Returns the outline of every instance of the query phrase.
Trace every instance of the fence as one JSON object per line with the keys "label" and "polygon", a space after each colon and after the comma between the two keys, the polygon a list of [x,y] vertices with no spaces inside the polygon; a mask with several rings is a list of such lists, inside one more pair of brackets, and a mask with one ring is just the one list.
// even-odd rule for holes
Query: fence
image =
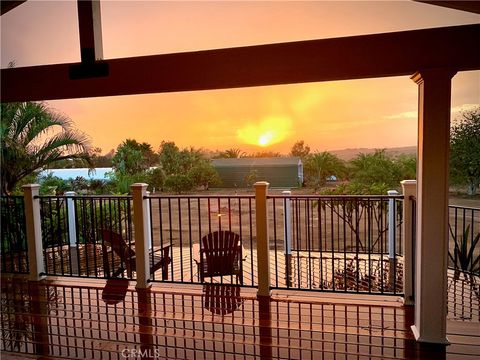
{"label": "fence", "polygon": [[[205,252],[205,242],[200,240],[207,235],[216,232],[228,231],[239,235],[240,253],[237,258],[239,269],[237,274],[230,274],[223,276],[218,276],[216,280],[221,283],[240,283],[244,286],[256,286],[256,254],[254,250],[256,245],[256,228],[254,219],[255,207],[255,196],[169,196],[157,197],[152,196],[147,198],[150,224],[151,248],[164,248],[166,244],[171,246],[172,260],[168,265],[168,274],[160,278],[153,272],[152,281],[163,281],[187,283],[197,283],[202,282],[202,261],[215,261],[215,257],[202,259],[200,254]],[[216,261],[226,261],[219,258]]]}
{"label": "fence", "polygon": [[[133,279],[132,272],[118,271],[127,268],[128,253],[124,250],[133,248],[132,239],[133,234],[131,197],[119,196],[43,196],[39,197],[40,206],[45,267],[45,275],[53,275],[108,278],[114,275],[126,278]],[[125,247],[112,246],[112,240],[107,233],[121,234]]]}
{"label": "fence", "polygon": [[0,213],[1,235],[1,258],[2,256],[1,266],[2,272],[29,274],[28,247],[26,237],[25,210],[24,201],[22,196],[2,196],[0,199]]}
{"label": "fence", "polygon": [[[295,196],[285,194],[267,197],[265,215],[258,214],[260,207],[255,196],[142,196],[141,200],[146,212],[145,233],[146,255],[152,271],[145,280],[180,283],[221,283],[258,287],[259,264],[270,264],[269,286],[275,288],[392,294],[402,294],[405,277],[412,278],[414,271],[406,273],[403,238],[403,196]],[[33,196],[39,205],[41,230],[43,274],[103,278],[120,277],[137,281],[138,249],[133,218],[133,196],[77,196],[67,193],[66,196]],[[480,273],[480,209],[450,206],[449,273],[456,283],[463,281],[472,284],[472,297],[478,296],[478,280]],[[28,244],[26,240],[26,210],[24,197],[1,197],[1,238],[2,272],[29,273]],[[228,273],[208,273],[208,264],[226,263],[220,259],[208,261],[207,254],[208,241],[218,241],[221,232],[237,235],[238,243]],[[269,234],[265,257],[259,261],[257,214],[265,218]],[[409,197],[409,214],[415,222],[415,202]],[[414,223],[408,232],[414,240],[416,227]]]}
{"label": "fence", "polygon": [[448,317],[459,320],[469,320],[480,321],[480,209],[471,207],[449,206],[449,239],[448,280]]}
{"label": "fence", "polygon": [[402,211],[402,196],[284,196],[270,196],[270,211],[271,247],[273,244],[273,283],[275,288],[288,288],[329,291],[344,291],[400,294],[403,290]]}

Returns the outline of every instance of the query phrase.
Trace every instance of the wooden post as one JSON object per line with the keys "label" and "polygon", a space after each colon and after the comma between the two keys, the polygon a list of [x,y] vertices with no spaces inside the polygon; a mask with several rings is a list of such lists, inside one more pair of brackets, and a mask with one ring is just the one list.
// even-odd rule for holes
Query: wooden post
{"label": "wooden post", "polygon": [[40,208],[40,203],[38,198],[40,185],[36,184],[30,184],[22,186],[24,194],[25,209],[26,227],[26,231],[28,247],[29,271],[29,280],[36,281],[45,278],[45,273],[43,252],[42,239]]}
{"label": "wooden post", "polygon": [[412,78],[419,86],[418,153],[417,177],[418,181],[417,196],[417,226],[415,280],[415,325],[411,327],[418,342],[449,344],[446,335],[447,296],[448,225],[448,169],[451,95],[451,79],[455,72],[448,69],[431,69],[416,73]]}
{"label": "wooden post", "polygon": [[401,182],[404,198],[403,203],[403,221],[402,225],[403,243],[403,259],[404,263],[403,278],[404,300],[404,305],[414,305],[413,288],[413,232],[417,230],[413,228],[413,209],[411,197],[416,195],[416,180],[405,180]]}
{"label": "wooden post", "polygon": [[258,287],[257,296],[271,296],[270,285],[269,245],[268,230],[268,221],[267,198],[269,183],[261,181],[254,184],[255,190],[256,223],[256,236],[257,258],[257,267]]}
{"label": "wooden post", "polygon": [[143,198],[147,196],[147,184],[143,183],[136,183],[131,185],[132,195],[133,193],[133,218],[135,238],[136,270],[136,277],[137,281],[136,288],[147,288],[151,286],[150,280],[149,247],[149,232],[147,206],[148,208],[148,200]]}

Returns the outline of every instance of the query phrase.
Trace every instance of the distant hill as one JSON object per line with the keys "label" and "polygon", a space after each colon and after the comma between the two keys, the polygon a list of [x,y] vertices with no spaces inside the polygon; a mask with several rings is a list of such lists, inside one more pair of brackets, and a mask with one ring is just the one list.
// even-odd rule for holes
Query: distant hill
{"label": "distant hill", "polygon": [[[369,154],[375,152],[376,148],[357,148],[353,149],[332,150],[328,152],[337,155],[341,159],[346,160],[350,160],[357,156],[360,153]],[[415,155],[417,151],[417,146],[408,146],[404,147],[387,148],[385,149],[386,153],[392,156],[397,156],[402,154]]]}

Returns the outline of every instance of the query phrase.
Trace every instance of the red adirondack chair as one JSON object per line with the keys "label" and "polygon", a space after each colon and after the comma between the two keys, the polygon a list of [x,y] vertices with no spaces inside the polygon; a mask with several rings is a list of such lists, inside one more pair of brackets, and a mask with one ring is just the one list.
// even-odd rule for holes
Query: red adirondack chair
{"label": "red adirondack chair", "polygon": [[[119,234],[110,230],[101,230],[103,255],[103,259],[105,272],[109,274],[110,265],[112,265],[112,260],[108,256],[108,247],[120,258],[120,267],[113,272],[113,277],[117,277],[126,270],[128,277],[132,277],[132,272],[136,270],[136,254],[132,247],[134,243],[127,244],[124,238]],[[151,251],[148,256],[150,263],[150,270],[153,274],[156,270],[162,269],[162,279],[164,280],[168,279],[168,266],[171,262],[170,251],[171,243],[164,244],[161,248]]]}
{"label": "red adirondack chair", "polygon": [[202,283],[206,277],[231,276],[236,276],[238,282],[243,285],[243,268],[242,263],[244,259],[242,257],[242,248],[239,235],[230,231],[216,231],[206,235],[201,239],[200,258],[197,262],[199,277]]}

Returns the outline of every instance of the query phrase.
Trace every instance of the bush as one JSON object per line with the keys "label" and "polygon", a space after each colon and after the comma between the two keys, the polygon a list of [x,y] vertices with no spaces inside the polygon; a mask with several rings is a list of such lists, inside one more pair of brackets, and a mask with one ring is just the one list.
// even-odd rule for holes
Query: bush
{"label": "bush", "polygon": [[180,194],[180,193],[192,190],[194,187],[194,183],[192,179],[188,175],[180,174],[175,174],[167,177],[165,181],[165,188],[169,191],[171,191]]}

